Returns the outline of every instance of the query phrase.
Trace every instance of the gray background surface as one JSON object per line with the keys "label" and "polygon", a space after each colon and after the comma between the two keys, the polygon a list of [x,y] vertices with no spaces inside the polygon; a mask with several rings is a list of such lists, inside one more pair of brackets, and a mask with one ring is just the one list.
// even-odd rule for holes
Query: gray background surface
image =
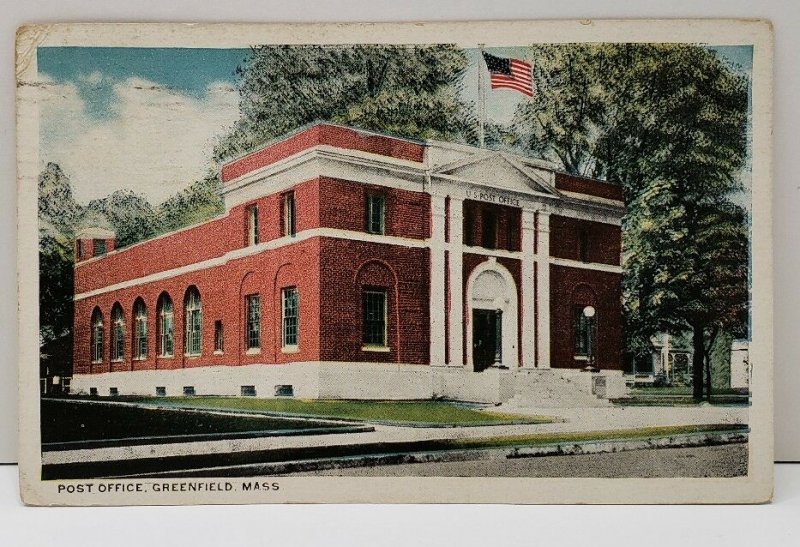
{"label": "gray background surface", "polygon": [[578,0],[567,3],[548,0],[478,0],[408,1],[330,0],[323,2],[260,0],[228,0],[224,2],[206,2],[149,0],[96,2],[85,0],[66,2],[54,0],[0,0],[0,34],[2,38],[0,62],[0,177],[4,198],[0,199],[0,302],[3,306],[0,323],[0,462],[16,462],[16,372],[16,224],[14,85],[13,57],[15,28],[24,23],[113,21],[260,22],[473,20],[597,18],[719,17],[772,19],[775,30],[775,130],[774,139],[775,175],[774,196],[775,348],[776,460],[800,460],[800,371],[800,336],[796,333],[800,311],[800,289],[795,281],[800,271],[800,252],[797,247],[800,230],[800,183],[793,172],[798,151],[796,128],[800,126],[798,55],[800,48],[800,4],[791,0],[706,0],[702,2],[679,0],[644,0],[638,1]]}

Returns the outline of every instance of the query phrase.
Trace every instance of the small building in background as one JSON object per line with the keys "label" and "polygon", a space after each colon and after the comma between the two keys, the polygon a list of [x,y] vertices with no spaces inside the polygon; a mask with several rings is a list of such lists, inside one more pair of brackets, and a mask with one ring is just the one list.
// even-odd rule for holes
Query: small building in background
{"label": "small building in background", "polygon": [[730,387],[734,389],[749,389],[751,370],[749,360],[749,343],[745,340],[734,340],[731,345],[730,370]]}

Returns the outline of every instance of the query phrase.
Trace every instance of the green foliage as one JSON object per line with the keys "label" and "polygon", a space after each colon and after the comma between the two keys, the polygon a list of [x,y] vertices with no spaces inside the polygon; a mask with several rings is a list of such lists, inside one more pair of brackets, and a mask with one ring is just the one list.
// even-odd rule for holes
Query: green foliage
{"label": "green foliage", "polygon": [[365,129],[396,134],[411,138],[466,139],[473,128],[471,114],[458,95],[459,81],[468,61],[463,51],[451,45],[409,46],[366,45],[344,46],[261,46],[253,48],[251,55],[238,69],[241,116],[230,134],[219,142],[215,150],[215,159],[224,160],[243,154],[266,142],[317,120],[325,120]]}
{"label": "green foliage", "polygon": [[60,233],[68,237],[72,237],[75,224],[82,213],[81,208],[74,199],[69,179],[57,163],[48,162],[38,177],[38,205],[39,217],[42,221],[42,229],[48,234],[54,235]]}
{"label": "green foliage", "polygon": [[623,237],[625,268],[624,287],[628,351],[641,356],[650,352],[650,337],[659,330],[696,332],[695,370],[700,369],[720,331],[746,332],[747,312],[748,239],[747,214],[730,199],[742,189],[736,177],[745,164],[747,139],[748,80],[709,50],[699,46],[675,44],[623,44],[534,46],[531,57],[536,60],[537,98],[520,106],[514,120],[518,148],[560,163],[567,172],[615,180],[623,186],[627,207]]}
{"label": "green foliage", "polygon": [[153,207],[144,197],[129,190],[119,190],[102,199],[94,200],[84,207],[74,200],[70,180],[57,164],[48,163],[38,177],[40,235],[39,239],[40,313],[40,367],[42,374],[69,374],[72,366],[72,331],[74,278],[73,274],[75,233],[82,227],[108,227],[116,232],[118,248],[130,245],[159,234],[209,219],[221,213],[224,208],[218,191],[219,183],[215,175],[210,175],[174,195],[157,207]]}
{"label": "green foliage", "polygon": [[224,205],[219,192],[221,184],[215,174],[211,173],[204,178],[195,182],[188,187],[172,196],[160,204],[156,209],[156,213],[159,233],[164,233],[207,220],[224,212]]}
{"label": "green foliage", "polygon": [[86,210],[91,211],[108,220],[117,236],[117,243],[120,248],[154,236],[158,233],[157,217],[154,209],[145,197],[130,190],[118,190],[104,198],[90,201]]}
{"label": "green foliage", "polygon": [[251,411],[296,416],[371,421],[375,422],[450,425],[468,425],[522,423],[544,423],[552,421],[552,418],[486,412],[443,401],[363,401],[329,400],[271,399],[233,397],[195,397],[190,399],[184,398],[143,398],[138,400],[163,406],[168,405],[184,408],[219,409],[238,411]]}

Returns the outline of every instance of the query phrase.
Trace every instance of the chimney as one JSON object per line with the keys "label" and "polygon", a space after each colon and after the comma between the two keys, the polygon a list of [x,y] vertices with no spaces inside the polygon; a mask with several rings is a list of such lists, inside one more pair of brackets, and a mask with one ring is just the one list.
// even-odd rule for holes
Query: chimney
{"label": "chimney", "polygon": [[100,257],[114,250],[116,245],[116,235],[113,231],[99,227],[90,227],[79,230],[76,235],[75,248],[75,263],[84,261],[91,258]]}

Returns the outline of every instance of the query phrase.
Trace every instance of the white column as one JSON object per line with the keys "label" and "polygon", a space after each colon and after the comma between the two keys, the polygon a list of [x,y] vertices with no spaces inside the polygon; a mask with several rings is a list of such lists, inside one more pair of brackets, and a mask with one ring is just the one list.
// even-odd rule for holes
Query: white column
{"label": "white column", "polygon": [[522,288],[522,367],[527,368],[535,368],[536,341],[536,328],[535,323],[536,319],[535,308],[536,299],[535,288],[535,216],[532,210],[523,209],[521,218],[522,232],[521,238],[522,254]]}
{"label": "white column", "polygon": [[429,312],[430,322],[430,364],[434,366],[445,366],[445,360],[445,265],[445,221],[446,217],[444,196],[431,196],[432,219],[430,247],[430,308]]}
{"label": "white column", "polygon": [[550,368],[550,324],[551,320],[550,301],[550,267],[549,263],[550,249],[550,214],[540,211],[538,215],[538,238],[536,262],[537,266],[537,289],[536,293],[538,314],[537,318],[538,324],[538,368]]}
{"label": "white column", "polygon": [[463,200],[451,197],[449,212],[449,241],[450,245],[449,262],[450,303],[448,316],[449,324],[449,354],[451,366],[464,366],[463,343],[463,227]]}

